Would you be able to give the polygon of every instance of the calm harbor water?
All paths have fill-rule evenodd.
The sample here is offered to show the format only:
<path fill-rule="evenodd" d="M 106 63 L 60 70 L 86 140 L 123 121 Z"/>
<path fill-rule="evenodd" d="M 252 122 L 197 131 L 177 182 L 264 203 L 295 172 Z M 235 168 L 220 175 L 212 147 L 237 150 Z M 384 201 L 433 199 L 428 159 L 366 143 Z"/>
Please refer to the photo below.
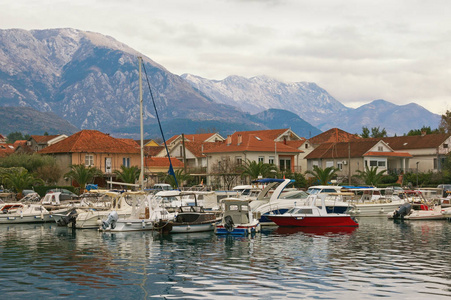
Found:
<path fill-rule="evenodd" d="M 351 299 L 391 298 L 396 299 L 443 299 L 451 297 L 451 257 L 450 252 L 451 224 L 447 221 L 421 221 L 398 223 L 382 218 L 360 218 L 360 228 L 346 232 L 331 233 L 297 229 L 264 228 L 262 233 L 251 238 L 218 237 L 213 233 L 198 233 L 162 236 L 151 232 L 103 233 L 92 230 L 75 230 L 58 227 L 53 224 L 13 225 L 0 225 L 0 289 L 3 299 L 70 298 L 135 299 L 237 299 L 245 298 L 266 299 Z"/>

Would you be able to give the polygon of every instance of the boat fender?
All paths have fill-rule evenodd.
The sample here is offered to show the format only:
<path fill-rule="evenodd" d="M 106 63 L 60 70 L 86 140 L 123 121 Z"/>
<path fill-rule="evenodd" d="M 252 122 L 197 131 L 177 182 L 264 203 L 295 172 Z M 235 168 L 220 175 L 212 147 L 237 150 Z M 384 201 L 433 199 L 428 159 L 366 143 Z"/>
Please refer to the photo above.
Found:
<path fill-rule="evenodd" d="M 111 226 L 111 229 L 113 229 L 116 227 L 116 223 L 118 219 L 118 215 L 116 211 L 111 211 L 106 220 L 102 222 L 102 227 L 104 230 Z"/>
<path fill-rule="evenodd" d="M 232 217 L 229 215 L 228 215 L 224 217 L 224 227 L 228 232 L 232 232 L 234 227 L 234 223 Z"/>

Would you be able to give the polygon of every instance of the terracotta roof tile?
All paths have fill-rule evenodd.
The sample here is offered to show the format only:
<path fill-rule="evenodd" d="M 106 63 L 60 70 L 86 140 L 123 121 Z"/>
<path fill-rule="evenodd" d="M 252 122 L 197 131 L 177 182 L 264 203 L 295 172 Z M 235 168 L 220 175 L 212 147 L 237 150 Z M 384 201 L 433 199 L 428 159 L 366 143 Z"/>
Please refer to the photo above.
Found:
<path fill-rule="evenodd" d="M 413 157 L 410 153 L 404 152 L 368 152 L 362 156 L 381 156 L 398 157 Z"/>
<path fill-rule="evenodd" d="M 151 156 L 151 157 L 155 156 L 162 151 L 165 147 L 163 146 L 145 146 L 144 148 L 144 152 L 146 156 Z"/>
<path fill-rule="evenodd" d="M 249 151 L 254 152 L 272 152 L 276 151 L 279 153 L 300 153 L 301 151 L 282 142 L 274 142 L 274 139 L 287 130 L 283 128 L 277 135 L 273 129 L 271 134 L 266 131 L 252 131 L 236 132 L 221 143 L 211 143 L 216 145 L 210 149 L 204 149 L 204 153 L 237 152 Z"/>
<path fill-rule="evenodd" d="M 83 130 L 78 132 L 59 142 L 39 151 L 39 153 L 76 153 L 80 152 L 101 153 L 124 153 L 135 154 L 140 152 L 139 148 L 131 145 L 129 142 L 125 142 L 120 139 L 113 138 L 109 135 L 96 130 Z"/>
<path fill-rule="evenodd" d="M 335 143 L 325 143 L 321 144 L 305 157 L 306 159 L 329 158 L 338 158 L 357 157 L 361 157 L 375 145 L 379 142 L 377 139 L 366 139 L 359 141 Z"/>
<path fill-rule="evenodd" d="M 169 159 L 166 157 L 152 157 L 148 158 L 145 158 L 145 166 L 148 167 L 168 167 L 169 169 Z M 176 158 L 171 158 L 171 162 L 173 167 L 176 168 L 181 168 L 184 166 L 183 162 Z"/>
<path fill-rule="evenodd" d="M 42 135 L 31 135 L 31 138 L 35 140 L 37 144 L 45 144 L 49 141 L 59 136 L 60 135 L 46 135 L 48 136 Z"/>
<path fill-rule="evenodd" d="M 4 143 L 6 144 L 0 144 L 0 157 L 5 157 L 15 152 L 15 148 L 13 144 L 8 144 Z"/>
<path fill-rule="evenodd" d="M 310 144 L 318 145 L 324 143 L 333 143 L 346 142 L 360 139 L 362 138 L 354 134 L 351 134 L 338 128 L 333 128 L 320 134 L 309 139 Z"/>
<path fill-rule="evenodd" d="M 203 142 L 215 135 L 217 133 L 204 133 L 202 134 L 185 134 L 184 136 L 186 141 L 187 140 L 197 142 Z M 167 144 L 173 143 L 172 142 L 179 137 L 181 137 L 181 135 L 175 135 L 166 141 Z"/>
<path fill-rule="evenodd" d="M 397 150 L 411 149 L 432 148 L 436 148 L 442 144 L 450 135 L 448 134 L 431 134 L 422 136 L 421 135 L 413 136 L 408 136 L 390 137 L 382 138 L 382 140 L 388 144 L 392 149 Z"/>
<path fill-rule="evenodd" d="M 286 145 L 287 145 L 294 148 L 299 149 L 299 147 L 301 147 L 307 140 L 305 139 L 301 139 L 303 140 L 296 140 L 290 141 L 286 141 Z"/>
<path fill-rule="evenodd" d="M 117 139 L 119 140 L 130 145 L 131 146 L 140 148 L 140 144 L 138 144 L 135 140 L 131 139 L 123 138 L 119 138 L 121 139 Z"/>

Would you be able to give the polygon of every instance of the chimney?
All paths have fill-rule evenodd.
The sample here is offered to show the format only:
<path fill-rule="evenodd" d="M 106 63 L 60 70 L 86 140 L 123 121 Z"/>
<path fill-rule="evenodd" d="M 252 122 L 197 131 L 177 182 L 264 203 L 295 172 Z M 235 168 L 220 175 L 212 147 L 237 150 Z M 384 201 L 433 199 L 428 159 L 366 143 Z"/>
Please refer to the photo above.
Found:
<path fill-rule="evenodd" d="M 240 134 L 238 134 L 238 144 L 239 146 L 242 142 L 242 135 Z"/>
<path fill-rule="evenodd" d="M 232 143 L 232 139 L 231 135 L 229 135 L 227 136 L 227 140 L 226 144 L 229 145 Z"/>
<path fill-rule="evenodd" d="M 424 130 L 421 131 L 421 136 L 424 136 L 428 133 Z"/>

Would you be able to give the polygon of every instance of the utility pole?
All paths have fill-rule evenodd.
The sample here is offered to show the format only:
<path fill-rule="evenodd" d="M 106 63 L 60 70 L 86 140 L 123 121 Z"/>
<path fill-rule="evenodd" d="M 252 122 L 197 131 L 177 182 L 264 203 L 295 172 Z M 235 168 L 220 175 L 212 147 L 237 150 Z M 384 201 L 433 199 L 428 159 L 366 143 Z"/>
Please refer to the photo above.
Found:
<path fill-rule="evenodd" d="M 351 151 L 350 148 L 351 150 L 350 142 L 348 142 L 348 184 L 351 185 L 351 153 L 350 155 Z"/>
<path fill-rule="evenodd" d="M 186 153 L 185 142 L 184 133 L 182 133 L 182 139 L 183 153 L 183 157 L 184 169 L 184 173 L 187 174 L 186 157 Z"/>

